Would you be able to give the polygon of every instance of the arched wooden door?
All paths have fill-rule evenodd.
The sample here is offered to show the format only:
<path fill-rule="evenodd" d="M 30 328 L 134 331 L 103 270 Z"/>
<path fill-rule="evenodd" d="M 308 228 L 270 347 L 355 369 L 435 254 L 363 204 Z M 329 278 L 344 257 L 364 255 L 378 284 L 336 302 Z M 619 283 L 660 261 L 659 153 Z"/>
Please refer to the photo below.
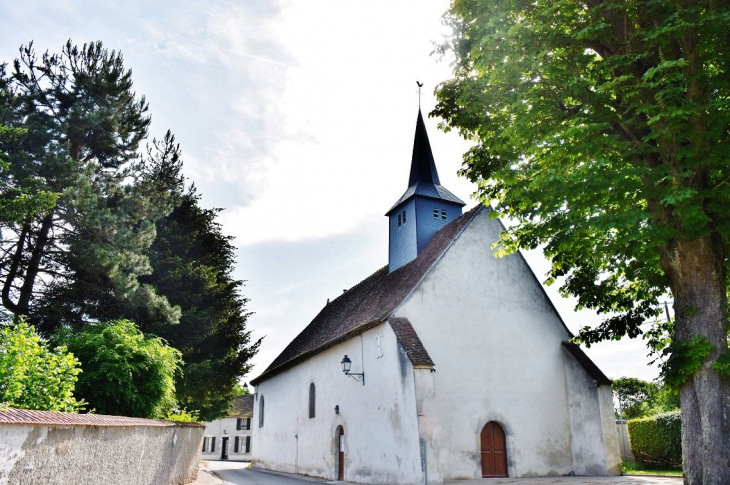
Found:
<path fill-rule="evenodd" d="M 481 432 L 481 451 L 482 473 L 482 477 L 508 477 L 507 464 L 506 441 L 504 430 L 497 422 L 491 421 L 485 425 Z"/>
<path fill-rule="evenodd" d="M 338 426 L 336 433 L 337 445 L 337 455 L 338 463 L 337 476 L 337 480 L 344 481 L 344 462 L 345 464 L 344 455 L 344 430 L 342 426 Z"/>

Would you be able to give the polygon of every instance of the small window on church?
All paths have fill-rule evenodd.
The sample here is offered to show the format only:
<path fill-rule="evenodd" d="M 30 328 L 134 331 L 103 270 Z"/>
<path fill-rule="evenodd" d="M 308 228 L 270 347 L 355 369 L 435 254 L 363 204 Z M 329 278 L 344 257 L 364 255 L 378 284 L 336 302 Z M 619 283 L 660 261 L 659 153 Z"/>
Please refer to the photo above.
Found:
<path fill-rule="evenodd" d="M 447 212 L 446 210 L 442 210 L 441 213 L 441 219 L 445 221 L 446 219 L 447 221 Z"/>
<path fill-rule="evenodd" d="M 440 218 L 439 217 L 439 210 L 438 208 L 434 208 L 433 211 L 433 217 L 436 219 Z"/>
<path fill-rule="evenodd" d="M 406 222 L 406 212 L 405 209 L 402 213 L 402 219 L 404 225 Z"/>
<path fill-rule="evenodd" d="M 310 419 L 315 418 L 315 387 L 314 383 L 310 383 L 309 390 L 309 417 Z"/>
<path fill-rule="evenodd" d="M 401 214 L 399 214 L 398 217 L 398 227 L 401 227 L 402 223 Z"/>
<path fill-rule="evenodd" d="M 259 426 L 260 428 L 264 426 L 264 398 L 262 395 L 259 401 Z"/>

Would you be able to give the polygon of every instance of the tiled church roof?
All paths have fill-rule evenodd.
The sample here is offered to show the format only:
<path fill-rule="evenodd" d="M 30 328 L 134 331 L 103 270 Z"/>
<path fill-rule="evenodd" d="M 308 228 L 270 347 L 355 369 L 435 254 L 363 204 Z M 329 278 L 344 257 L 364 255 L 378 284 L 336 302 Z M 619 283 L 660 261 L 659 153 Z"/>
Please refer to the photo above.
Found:
<path fill-rule="evenodd" d="M 485 207 L 479 204 L 475 208 L 455 219 L 438 231 L 430 242 L 413 261 L 389 274 L 387 265 L 344 293 L 324 307 L 314 319 L 284 350 L 262 374 L 251 382 L 256 385 L 324 350 L 329 348 L 385 321 L 389 315 L 417 285 L 427 272 L 468 224 Z"/>
<path fill-rule="evenodd" d="M 434 364 L 429 355 L 411 324 L 407 318 L 392 317 L 388 319 L 390 325 L 413 365 L 433 366 Z"/>

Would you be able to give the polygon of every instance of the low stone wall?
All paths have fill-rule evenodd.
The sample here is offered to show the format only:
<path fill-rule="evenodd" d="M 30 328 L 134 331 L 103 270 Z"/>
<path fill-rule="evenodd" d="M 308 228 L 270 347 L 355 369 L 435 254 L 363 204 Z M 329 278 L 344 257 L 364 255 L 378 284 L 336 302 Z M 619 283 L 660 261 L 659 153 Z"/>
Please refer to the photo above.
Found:
<path fill-rule="evenodd" d="M 121 484 L 177 485 L 191 482 L 196 479 L 205 426 L 197 423 L 175 423 L 167 421 L 99 415 L 92 415 L 11 409 L 0 410 L 0 485 L 31 485 L 96 483 L 108 485 Z"/>

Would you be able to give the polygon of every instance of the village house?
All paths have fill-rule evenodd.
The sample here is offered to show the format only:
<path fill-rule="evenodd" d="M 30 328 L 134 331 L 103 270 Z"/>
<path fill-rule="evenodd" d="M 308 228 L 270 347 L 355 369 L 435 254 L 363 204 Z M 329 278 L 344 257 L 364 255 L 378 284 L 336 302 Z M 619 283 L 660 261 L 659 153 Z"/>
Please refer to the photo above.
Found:
<path fill-rule="evenodd" d="M 418 114 L 408 188 L 389 211 L 389 263 L 326 305 L 314 319 L 252 384 L 256 386 L 253 420 L 253 467 L 362 483 L 421 484 L 482 477 L 519 477 L 573 475 L 600 476 L 620 474 L 621 468 L 610 381 L 576 344 L 568 342 L 573 336 L 520 253 L 497 259 L 492 248 L 504 226 L 482 205 L 462 214 L 463 202 L 441 186 L 422 115 Z"/>
<path fill-rule="evenodd" d="M 251 426 L 254 396 L 250 394 L 244 394 L 234 399 L 226 417 L 205 423 L 206 428 L 204 435 L 201 458 L 208 460 L 250 461 L 252 447 Z"/>

